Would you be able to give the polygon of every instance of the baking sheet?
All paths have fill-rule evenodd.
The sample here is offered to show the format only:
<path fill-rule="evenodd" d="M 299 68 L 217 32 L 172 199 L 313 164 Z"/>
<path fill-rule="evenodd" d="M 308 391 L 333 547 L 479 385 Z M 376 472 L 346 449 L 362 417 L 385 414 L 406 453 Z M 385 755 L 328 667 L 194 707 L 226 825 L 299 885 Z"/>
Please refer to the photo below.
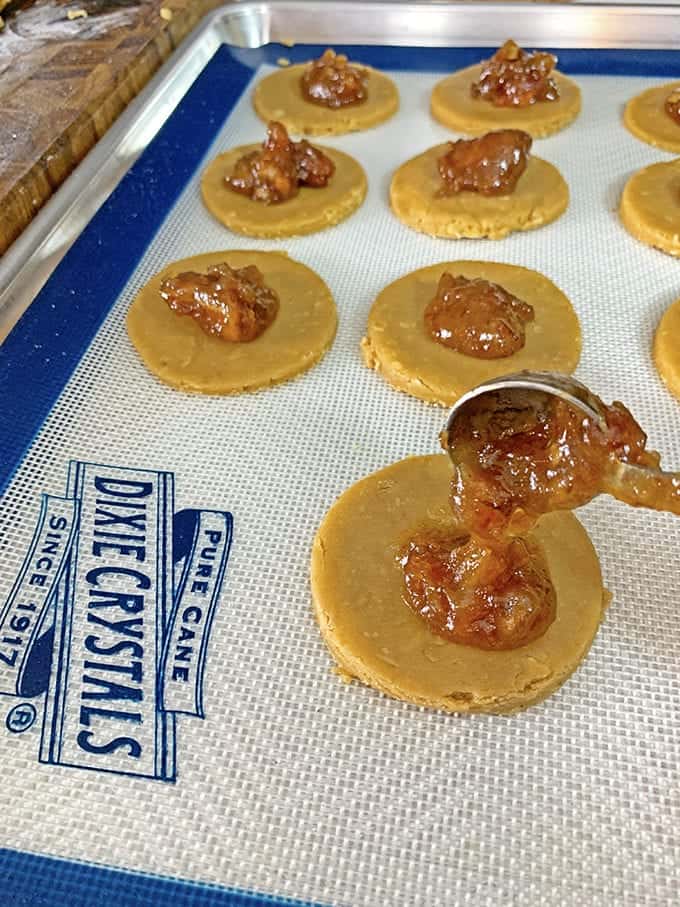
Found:
<path fill-rule="evenodd" d="M 152 141 L 180 99 L 222 43 L 234 48 L 260 48 L 270 42 L 336 44 L 349 41 L 359 44 L 433 48 L 499 46 L 510 32 L 521 45 L 566 48 L 597 48 L 654 49 L 658 59 L 660 49 L 675 50 L 680 40 L 680 17 L 672 4 L 639 4 L 528 2 L 498 3 L 491 0 L 456 2 L 377 2 L 326 0 L 319 16 L 315 0 L 271 0 L 267 2 L 230 1 L 208 15 L 159 70 L 29 225 L 0 260 L 0 342 L 49 276 L 69 247 L 143 150 Z M 628 68 L 635 55 L 630 53 L 626 67 L 615 71 L 633 74 Z"/>
<path fill-rule="evenodd" d="M 2 844 L 26 850 L 336 904 L 673 904 L 680 879 L 680 773 L 677 596 L 680 525 L 668 515 L 640 513 L 603 497 L 579 512 L 598 551 L 614 602 L 584 667 L 549 701 L 515 718 L 449 717 L 394 702 L 358 685 L 346 687 L 333 675 L 309 608 L 308 559 L 315 528 L 337 495 L 365 474 L 406 455 L 434 451 L 445 413 L 395 392 L 362 365 L 358 347 L 372 300 L 385 284 L 414 268 L 456 258 L 490 259 L 540 269 L 568 294 L 580 316 L 585 340 L 578 376 L 606 399 L 623 398 L 669 464 L 680 464 L 678 406 L 658 380 L 649 355 L 653 330 L 664 308 L 680 294 L 677 262 L 635 242 L 618 223 L 614 208 L 631 171 L 670 156 L 637 142 L 620 124 L 621 104 L 654 79 L 580 75 L 585 107 L 575 126 L 535 145 L 535 152 L 558 165 L 573 192 L 569 212 L 553 225 L 497 242 L 436 240 L 411 232 L 391 216 L 386 199 L 390 175 L 401 161 L 449 135 L 427 115 L 429 93 L 439 74 L 399 72 L 402 113 L 377 130 L 325 141 L 358 157 L 369 175 L 369 196 L 357 215 L 330 231 L 281 243 L 231 236 L 201 208 L 197 175 L 190 181 L 66 388 L 6 492 L 0 526 L 4 547 L 0 588 L 9 589 L 31 537 L 41 491 L 62 494 L 69 459 L 174 472 L 176 511 L 186 507 L 230 511 L 235 519 L 233 548 L 213 627 L 205 685 L 205 721 L 179 718 L 176 784 L 38 764 L 38 725 L 25 734 L 0 734 Z M 123 316 L 136 290 L 169 260 L 220 248 L 285 249 L 328 281 L 338 304 L 341 325 L 334 346 L 319 366 L 297 380 L 254 396 L 218 399 L 185 396 L 160 385 L 145 371 L 126 338 Z M 225 123 L 208 156 L 260 137 L 262 129 L 245 94 Z"/>

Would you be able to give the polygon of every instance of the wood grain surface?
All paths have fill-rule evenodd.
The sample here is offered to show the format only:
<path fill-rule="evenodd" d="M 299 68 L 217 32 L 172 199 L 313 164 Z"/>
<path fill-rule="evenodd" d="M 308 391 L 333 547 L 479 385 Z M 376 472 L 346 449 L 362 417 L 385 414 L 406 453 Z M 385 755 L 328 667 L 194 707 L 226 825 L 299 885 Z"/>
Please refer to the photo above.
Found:
<path fill-rule="evenodd" d="M 63 180 L 91 148 L 179 42 L 208 11 L 220 4 L 221 0 L 35 0 L 22 0 L 10 4 L 3 12 L 4 28 L 0 33 L 0 255 L 10 245 Z M 88 16 L 68 17 L 83 9 Z"/>

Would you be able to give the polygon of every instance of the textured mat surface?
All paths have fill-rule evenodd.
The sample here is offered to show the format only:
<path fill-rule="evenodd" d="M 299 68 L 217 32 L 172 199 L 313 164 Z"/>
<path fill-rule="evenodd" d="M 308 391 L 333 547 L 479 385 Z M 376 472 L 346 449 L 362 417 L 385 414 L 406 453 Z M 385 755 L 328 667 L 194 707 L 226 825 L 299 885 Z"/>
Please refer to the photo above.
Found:
<path fill-rule="evenodd" d="M 317 525 L 337 495 L 360 477 L 407 454 L 434 451 L 445 413 L 399 394 L 363 366 L 358 351 L 371 301 L 384 285 L 418 266 L 459 258 L 489 259 L 537 268 L 571 298 L 583 325 L 583 357 L 577 374 L 606 400 L 623 399 L 670 465 L 680 466 L 679 408 L 656 375 L 649 351 L 654 329 L 665 307 L 680 294 L 678 262 L 635 242 L 619 224 L 615 209 L 625 180 L 637 167 L 670 157 L 635 140 L 620 124 L 622 103 L 654 80 L 617 77 L 578 77 L 584 96 L 583 114 L 571 128 L 533 148 L 561 170 L 572 190 L 569 211 L 553 225 L 498 242 L 434 240 L 410 231 L 391 216 L 386 198 L 390 174 L 407 157 L 448 137 L 426 112 L 434 75 L 396 74 L 402 98 L 401 114 L 372 132 L 325 141 L 358 157 L 369 175 L 369 196 L 359 212 L 335 229 L 282 243 L 230 236 L 201 206 L 197 173 L 163 226 L 64 392 L 8 489 L 1 519 L 0 589 L 9 590 L 31 537 L 42 490 L 60 495 L 69 458 L 175 472 L 175 506 L 227 510 L 234 514 L 234 545 L 211 639 L 205 690 L 206 721 L 180 720 L 176 785 L 38 764 L 38 725 L 25 734 L 0 733 L 2 845 L 336 904 L 449 905 L 660 905 L 675 902 L 680 881 L 680 704 L 678 607 L 680 522 L 600 499 L 580 512 L 598 551 L 613 603 L 586 663 L 562 690 L 542 705 L 514 718 L 450 718 L 388 700 L 369 690 L 337 681 L 311 615 L 308 582 L 309 549 Z M 341 321 L 335 344 L 320 365 L 296 381 L 257 395 L 222 399 L 185 396 L 161 385 L 146 372 L 126 337 L 124 315 L 136 290 L 169 260 L 220 248 L 284 249 L 324 277 L 336 297 Z M 262 128 L 245 96 L 224 125 L 211 153 L 260 138 Z M 12 701 L 0 700 L 3 721 Z"/>

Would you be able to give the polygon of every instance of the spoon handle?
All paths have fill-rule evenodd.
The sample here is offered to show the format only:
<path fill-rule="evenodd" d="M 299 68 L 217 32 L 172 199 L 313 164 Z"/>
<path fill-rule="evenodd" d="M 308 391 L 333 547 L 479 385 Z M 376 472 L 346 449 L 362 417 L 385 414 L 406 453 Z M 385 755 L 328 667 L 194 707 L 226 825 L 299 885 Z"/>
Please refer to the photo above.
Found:
<path fill-rule="evenodd" d="M 633 506 L 639 506 L 680 515 L 680 472 L 665 472 L 624 463 L 619 461 L 615 468 L 607 479 L 603 490 L 620 500 Z"/>

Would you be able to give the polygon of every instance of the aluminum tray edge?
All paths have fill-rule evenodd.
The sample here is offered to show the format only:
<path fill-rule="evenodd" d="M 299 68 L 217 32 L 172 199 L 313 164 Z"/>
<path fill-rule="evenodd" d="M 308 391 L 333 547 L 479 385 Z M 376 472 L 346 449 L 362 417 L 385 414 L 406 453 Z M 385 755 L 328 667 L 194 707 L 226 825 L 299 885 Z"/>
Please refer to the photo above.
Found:
<path fill-rule="evenodd" d="M 680 10 L 670 5 L 629 5 L 467 2 L 463 3 L 325 2 L 322 17 L 311 14 L 319 9 L 319 0 L 270 0 L 266 2 L 230 2 L 210 13 L 164 64 L 0 260 L 0 343 L 38 292 L 72 243 L 161 127 L 220 43 L 251 49 L 270 42 L 380 44 L 440 47 L 487 45 L 503 42 L 509 33 L 508 12 L 512 14 L 511 32 L 518 42 L 559 47 L 642 48 L 674 48 L 680 44 Z"/>

